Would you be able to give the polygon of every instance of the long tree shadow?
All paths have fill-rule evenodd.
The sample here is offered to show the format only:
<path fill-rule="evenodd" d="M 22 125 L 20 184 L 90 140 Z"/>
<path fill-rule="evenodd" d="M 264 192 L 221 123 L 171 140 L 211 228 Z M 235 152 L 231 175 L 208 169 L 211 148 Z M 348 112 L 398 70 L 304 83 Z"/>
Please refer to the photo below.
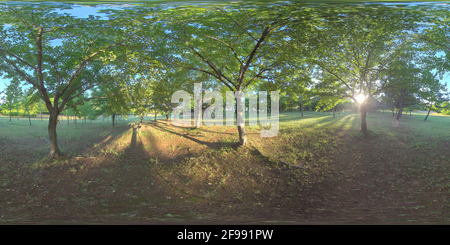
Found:
<path fill-rule="evenodd" d="M 132 148 L 136 147 L 136 133 L 137 129 L 135 127 L 132 128 L 133 130 L 131 139 L 130 146 L 128 147 Z"/>
<path fill-rule="evenodd" d="M 324 118 L 322 121 L 322 123 L 319 123 L 321 128 L 326 127 L 332 127 L 337 129 L 341 129 L 341 130 L 347 125 L 350 120 L 354 120 L 354 118 L 350 115 L 348 115 L 343 117 L 329 118 Z"/>
<path fill-rule="evenodd" d="M 224 142 L 212 143 L 207 141 L 203 141 L 188 135 L 189 134 L 184 134 L 170 130 L 157 124 L 154 124 L 152 125 L 160 130 L 185 138 L 199 144 L 204 145 L 210 148 L 215 148 L 230 147 L 234 148 L 238 147 L 238 143 L 222 143 Z"/>
<path fill-rule="evenodd" d="M 58 139 L 58 144 L 62 157 L 69 157 L 89 155 L 98 155 L 98 151 L 118 139 L 128 130 L 127 126 L 113 128 L 107 127 L 96 127 L 89 128 L 79 131 L 75 129 L 62 128 L 57 128 Z M 3 139 L 7 142 L 8 147 L 0 149 L 0 154 L 4 155 L 4 160 L 20 160 L 20 162 L 35 162 L 48 157 L 49 147 L 49 143 L 47 131 L 42 128 L 38 128 L 24 137 L 7 138 Z M 9 156 L 10 152 L 19 152 L 20 150 L 21 154 L 16 156 Z"/>
<path fill-rule="evenodd" d="M 401 130 L 390 123 L 392 116 L 386 115 L 378 115 L 371 128 L 378 133 L 376 137 L 362 137 L 357 131 L 359 120 L 353 121 L 352 133 L 346 135 L 346 142 L 336 164 L 340 166 L 342 174 L 331 187 L 324 195 L 328 200 L 326 209 L 338 211 L 334 213 L 330 213 L 330 217 L 341 218 L 378 221 L 397 220 L 405 216 L 409 219 L 415 219 L 427 216 L 429 211 L 436 211 L 427 208 L 438 202 L 429 202 L 430 199 L 439 200 L 439 192 L 433 193 L 429 190 L 433 188 L 439 189 L 430 180 L 421 177 L 429 174 L 431 179 L 434 173 L 437 177 L 443 167 L 437 164 L 428 163 L 426 151 L 420 147 L 415 148 L 411 146 L 414 136 L 410 136 L 414 129 L 412 124 L 404 126 Z M 424 207 L 421 211 L 417 211 L 418 207 Z M 425 185 L 432 186 L 424 190 Z"/>
<path fill-rule="evenodd" d="M 112 127 L 107 129 L 98 135 L 96 136 L 89 136 L 76 141 L 72 139 L 64 139 L 58 140 L 63 148 L 70 149 L 67 153 L 68 155 L 87 154 L 92 155 L 97 155 L 99 150 L 104 149 L 109 146 L 118 139 L 122 137 L 129 130 L 129 126 L 121 126 L 117 127 Z"/>
<path fill-rule="evenodd" d="M 203 132 L 217 134 L 229 135 L 233 135 L 236 133 L 231 133 L 216 131 L 212 131 L 204 129 L 205 127 L 209 127 L 207 126 L 203 126 L 199 128 L 192 127 L 194 128 L 188 128 L 191 130 L 198 130 Z M 258 133 L 251 133 L 247 132 L 247 135 L 260 134 Z M 234 127 L 238 127 L 236 126 L 231 126 Z M 248 127 L 248 125 L 245 126 Z"/>
<path fill-rule="evenodd" d="M 127 154 L 132 160 L 132 164 L 137 167 L 144 166 L 152 170 L 151 171 L 153 180 L 159 179 L 159 184 L 164 187 L 163 192 L 165 196 L 159 197 L 153 197 L 151 198 L 166 202 L 167 208 L 172 210 L 166 212 L 171 213 L 175 213 L 180 216 L 177 218 L 187 219 L 191 219 L 193 214 L 189 205 L 185 205 L 189 198 L 195 198 L 204 199 L 204 197 L 194 195 L 187 190 L 184 190 L 182 186 L 181 187 L 174 184 L 168 177 L 161 173 L 161 169 L 171 168 L 174 162 L 180 162 L 184 160 L 187 154 L 179 154 L 174 156 L 170 156 L 163 154 L 158 144 L 158 140 L 154 133 L 150 133 L 145 127 L 142 127 L 142 131 L 140 131 L 135 127 L 133 127 L 133 131 L 131 136 L 130 145 L 126 150 Z M 146 144 L 150 144 L 154 151 L 150 150 L 147 150 Z M 144 123 L 144 125 L 149 125 L 149 123 Z M 152 154 L 155 152 L 160 152 L 156 154 Z M 184 200 L 183 196 L 188 198 Z M 180 203 L 184 205 L 179 205 Z"/>
<path fill-rule="evenodd" d="M 30 166 L 21 165 L 22 170 L 18 173 L 7 170 L 13 175 L 9 177 L 8 187 L 15 191 L 8 192 L 0 189 L 1 203 L 8 203 L 7 207 L 0 209 L 0 214 L 4 219 L 13 218 L 27 220 L 37 220 L 50 219 L 95 221 L 104 220 L 126 220 L 144 217 L 148 220 L 171 220 L 166 214 L 177 213 L 173 209 L 177 200 L 174 193 L 156 174 L 140 146 L 139 136 L 133 127 L 128 148 L 123 152 L 110 152 L 94 158 L 88 157 L 57 159 L 36 165 Z M 103 138 L 108 138 L 104 143 L 103 147 L 107 147 L 108 143 L 112 143 L 126 131 L 120 130 L 116 137 L 109 137 L 112 132 L 107 129 Z"/>
<path fill-rule="evenodd" d="M 279 132 L 282 133 L 288 133 L 298 131 L 299 127 L 312 128 L 319 125 L 321 129 L 323 125 L 324 126 L 328 126 L 333 124 L 337 122 L 341 122 L 343 119 L 347 120 L 346 118 L 350 119 L 352 115 L 344 115 L 333 118 L 329 116 L 323 116 L 314 118 L 314 117 L 309 118 L 305 118 L 305 120 L 300 124 L 283 126 L 281 122 Z M 345 125 L 345 123 L 343 124 L 341 123 L 340 125 Z"/>

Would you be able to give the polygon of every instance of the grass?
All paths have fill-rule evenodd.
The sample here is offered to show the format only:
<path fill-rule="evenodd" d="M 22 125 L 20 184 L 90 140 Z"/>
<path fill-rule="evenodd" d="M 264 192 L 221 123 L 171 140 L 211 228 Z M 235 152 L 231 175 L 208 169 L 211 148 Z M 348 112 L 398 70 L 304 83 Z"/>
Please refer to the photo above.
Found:
<path fill-rule="evenodd" d="M 246 127 L 250 145 L 243 147 L 236 146 L 238 136 L 236 127 L 175 127 L 163 119 L 153 122 L 153 116 L 146 118 L 140 134 L 136 129 L 137 117 L 119 123 L 114 129 L 110 122 L 99 120 L 67 125 L 64 120 L 57 127 L 59 148 L 67 155 L 55 160 L 47 160 L 48 146 L 43 137 L 48 137 L 46 121 L 32 118 L 32 127 L 26 118 L 9 122 L 9 117 L 0 117 L 0 221 L 31 221 L 36 219 L 63 220 L 71 219 L 82 220 L 180 221 L 212 219 L 217 220 L 301 221 L 358 222 L 447 222 L 450 217 L 450 204 L 447 197 L 450 190 L 449 158 L 450 117 L 433 114 L 425 121 L 423 112 L 404 116 L 396 123 L 390 113 L 373 113 L 368 116 L 369 135 L 359 133 L 360 119 L 356 113 L 337 113 L 335 118 L 327 113 L 305 112 L 303 117 L 297 112 L 281 113 L 279 134 L 275 137 L 260 138 L 261 126 Z M 303 168 L 294 168 L 279 162 L 281 161 Z M 261 151 L 269 160 L 262 156 L 255 148 Z"/>

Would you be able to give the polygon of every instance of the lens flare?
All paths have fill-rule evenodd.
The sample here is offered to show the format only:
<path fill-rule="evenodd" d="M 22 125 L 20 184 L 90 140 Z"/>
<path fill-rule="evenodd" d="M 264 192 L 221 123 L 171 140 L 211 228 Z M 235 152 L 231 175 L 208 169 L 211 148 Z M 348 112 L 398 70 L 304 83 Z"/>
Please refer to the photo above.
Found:
<path fill-rule="evenodd" d="M 356 101 L 357 99 L 358 103 L 360 103 L 364 102 L 365 98 L 363 94 L 360 94 L 356 96 Z"/>

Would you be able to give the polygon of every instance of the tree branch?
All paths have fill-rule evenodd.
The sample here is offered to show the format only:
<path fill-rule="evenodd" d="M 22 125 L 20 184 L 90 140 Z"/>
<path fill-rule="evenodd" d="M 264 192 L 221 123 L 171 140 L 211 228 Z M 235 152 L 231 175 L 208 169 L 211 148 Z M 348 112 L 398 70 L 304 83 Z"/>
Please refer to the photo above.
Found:
<path fill-rule="evenodd" d="M 68 95 L 72 94 L 71 93 L 67 95 L 63 100 L 63 101 L 61 105 L 62 109 L 67 103 L 67 102 L 79 96 L 88 90 L 96 86 L 99 86 L 110 81 L 118 76 L 118 75 L 115 76 L 113 76 L 106 80 L 102 82 L 93 84 L 93 85 L 87 87 L 81 91 L 77 94 L 73 96 L 68 98 Z"/>
<path fill-rule="evenodd" d="M 71 84 L 74 80 L 75 78 L 79 76 L 79 73 L 82 68 L 87 62 L 98 54 L 107 50 L 114 47 L 122 45 L 122 43 L 123 41 L 116 43 L 99 50 L 96 52 L 95 52 L 86 58 L 85 58 L 72 75 L 70 79 L 62 91 L 61 94 L 64 94 L 67 89 Z"/>
<path fill-rule="evenodd" d="M 277 63 L 273 64 L 271 67 L 264 69 L 263 69 L 254 77 L 250 80 L 243 86 L 243 90 L 245 90 L 250 83 L 256 79 L 256 78 L 261 77 L 261 76 L 264 72 L 272 70 L 274 67 L 275 69 L 275 67 Z"/>
<path fill-rule="evenodd" d="M 244 28 L 235 20 L 229 15 L 226 13 L 221 9 L 217 7 L 215 7 L 216 9 L 220 11 L 226 16 L 229 18 L 238 26 L 245 32 L 254 40 L 257 42 L 259 41 L 254 37 L 253 36 L 248 30 Z"/>
<path fill-rule="evenodd" d="M 3 52 L 7 53 L 8 55 L 12 56 L 18 60 L 19 61 L 23 63 L 28 66 L 34 70 L 38 69 L 37 68 L 33 66 L 16 55 L 10 52 L 5 50 L 5 49 L 0 48 L 0 51 Z"/>
<path fill-rule="evenodd" d="M 342 79 L 336 74 L 332 72 L 325 67 L 323 67 L 319 65 L 322 69 L 324 69 L 329 73 L 336 77 L 337 78 L 343 83 L 344 83 L 344 84 L 354 95 L 354 90 Z"/>
<path fill-rule="evenodd" d="M 443 44 L 438 43 L 429 39 L 422 35 L 419 37 L 427 42 L 434 44 L 448 50 L 449 52 L 450 50 L 450 46 L 447 46 Z"/>
<path fill-rule="evenodd" d="M 8 63 L 12 66 L 13 66 L 13 70 L 14 70 L 22 76 L 26 81 L 30 83 L 34 86 L 39 89 L 39 88 L 38 84 L 34 82 L 22 71 L 11 61 L 7 58 L 6 57 L 3 51 L 0 51 L 0 52 L 2 55 L 2 56 L 6 61 Z"/>
<path fill-rule="evenodd" d="M 252 62 L 253 58 L 258 50 L 261 46 L 261 45 L 264 41 L 270 32 L 271 31 L 270 27 L 266 27 L 261 35 L 261 36 L 251 53 L 242 72 L 239 77 L 239 86 L 242 84 L 243 80 L 244 77 L 249 67 L 251 62 Z"/>
<path fill-rule="evenodd" d="M 61 112 L 68 109 L 72 108 L 86 101 L 94 99 L 99 99 L 108 98 L 106 97 L 89 97 L 91 98 L 87 98 L 77 102 L 74 104 L 70 106 L 68 106 L 58 111 Z"/>

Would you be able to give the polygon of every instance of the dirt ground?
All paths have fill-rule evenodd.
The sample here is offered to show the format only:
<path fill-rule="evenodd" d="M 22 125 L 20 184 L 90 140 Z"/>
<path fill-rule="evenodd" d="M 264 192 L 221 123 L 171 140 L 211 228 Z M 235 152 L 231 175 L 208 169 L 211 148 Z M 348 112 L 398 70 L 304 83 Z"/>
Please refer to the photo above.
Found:
<path fill-rule="evenodd" d="M 20 149 L 25 157 L 2 162 L 0 167 L 3 175 L 0 191 L 1 195 L 0 214 L 1 220 L 7 223 L 34 223 L 125 224 L 132 223 L 165 224 L 338 224 L 445 223 L 449 221 L 450 207 L 447 200 L 449 188 L 447 184 L 450 141 L 442 140 L 437 147 L 420 149 L 413 144 L 415 129 L 405 123 L 395 129 L 402 137 L 395 137 L 388 133 L 371 135 L 363 138 L 343 132 L 333 139 L 338 143 L 329 150 L 327 157 L 302 166 L 306 169 L 294 168 L 262 156 L 254 147 L 260 147 L 264 142 L 257 144 L 257 130 L 248 130 L 250 142 L 256 142 L 245 147 L 240 147 L 228 139 L 236 136 L 235 128 L 216 129 L 208 128 L 201 129 L 179 128 L 160 121 L 146 123 L 139 134 L 135 125 L 112 128 L 94 140 L 95 145 L 87 146 L 82 142 L 61 141 L 62 147 L 70 147 L 83 155 L 79 157 L 67 156 L 52 162 L 43 160 L 31 167 L 26 159 L 32 159 L 33 147 L 43 143 L 38 140 L 19 139 L 15 142 L 0 141 L 0 146 L 30 145 Z M 0 153 L 5 156 L 11 149 L 3 147 Z M 391 118 L 383 115 L 380 120 L 390 123 Z M 416 120 L 406 117 L 402 120 Z"/>

